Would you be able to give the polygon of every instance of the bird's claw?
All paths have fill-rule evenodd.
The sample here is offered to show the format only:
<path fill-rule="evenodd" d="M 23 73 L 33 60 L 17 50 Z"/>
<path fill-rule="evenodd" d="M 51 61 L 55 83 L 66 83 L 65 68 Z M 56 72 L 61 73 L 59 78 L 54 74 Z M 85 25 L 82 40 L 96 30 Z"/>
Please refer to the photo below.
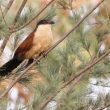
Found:
<path fill-rule="evenodd" d="M 48 55 L 44 52 L 43 52 L 40 54 L 44 57 L 46 57 Z"/>

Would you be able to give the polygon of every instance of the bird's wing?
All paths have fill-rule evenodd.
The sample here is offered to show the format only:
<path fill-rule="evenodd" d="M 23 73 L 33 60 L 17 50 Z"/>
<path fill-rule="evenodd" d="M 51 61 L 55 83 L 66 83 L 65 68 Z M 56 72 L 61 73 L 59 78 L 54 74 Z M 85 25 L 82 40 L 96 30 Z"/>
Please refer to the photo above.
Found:
<path fill-rule="evenodd" d="M 31 49 L 31 48 L 33 45 L 34 32 L 32 32 L 20 45 L 15 52 L 14 56 L 18 56 L 25 57 L 25 53 L 30 49 Z"/>

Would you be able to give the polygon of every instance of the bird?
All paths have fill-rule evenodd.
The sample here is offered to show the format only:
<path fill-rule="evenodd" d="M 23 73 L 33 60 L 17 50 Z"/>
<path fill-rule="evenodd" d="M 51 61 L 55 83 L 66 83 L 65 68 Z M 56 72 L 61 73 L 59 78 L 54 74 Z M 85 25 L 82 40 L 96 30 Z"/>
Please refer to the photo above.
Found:
<path fill-rule="evenodd" d="M 28 58 L 29 62 L 28 64 L 32 63 L 33 59 L 34 59 L 40 55 L 47 50 L 48 50 L 48 49 L 52 44 L 53 40 L 52 25 L 53 23 L 54 25 L 54 21 L 47 19 L 42 19 L 44 20 L 40 20 L 37 24 L 35 28 L 26 38 L 18 47 L 15 51 L 12 59 L 10 60 L 1 67 L 0 68 L 0 76 L 4 76 L 9 75 L 10 72 L 16 68 L 17 68 L 17 66 L 21 64 L 26 58 L 27 60 Z"/>

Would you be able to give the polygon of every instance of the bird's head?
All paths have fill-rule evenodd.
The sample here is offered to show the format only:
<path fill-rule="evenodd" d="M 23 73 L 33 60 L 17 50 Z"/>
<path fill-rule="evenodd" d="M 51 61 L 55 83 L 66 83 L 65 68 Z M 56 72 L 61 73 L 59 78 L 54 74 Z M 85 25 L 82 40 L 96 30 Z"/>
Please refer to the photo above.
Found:
<path fill-rule="evenodd" d="M 44 19 L 46 20 L 42 20 L 37 23 L 37 25 L 46 24 L 54 24 L 54 21 L 48 20 Z"/>
<path fill-rule="evenodd" d="M 43 19 L 44 20 L 40 20 L 39 23 L 38 21 L 36 26 L 34 30 L 35 32 L 40 25 L 41 28 L 41 26 L 45 27 L 43 26 L 49 26 L 49 28 L 52 24 L 56 24 L 51 20 Z"/>

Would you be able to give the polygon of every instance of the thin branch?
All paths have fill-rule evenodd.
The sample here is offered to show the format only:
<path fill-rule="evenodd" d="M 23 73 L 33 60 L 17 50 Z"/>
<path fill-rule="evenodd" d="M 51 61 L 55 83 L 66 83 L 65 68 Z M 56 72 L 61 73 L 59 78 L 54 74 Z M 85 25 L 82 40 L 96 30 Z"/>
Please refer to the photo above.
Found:
<path fill-rule="evenodd" d="M 51 1 L 42 9 L 41 10 L 39 13 L 26 23 L 20 27 L 16 28 L 18 29 L 10 30 L 10 33 L 13 33 L 18 31 L 22 29 L 28 25 L 34 20 L 43 12 L 46 10 L 44 9 L 46 9 L 56 0 L 53 0 Z"/>
<path fill-rule="evenodd" d="M 27 0 L 23 0 L 23 1 L 15 17 L 13 21 L 14 26 L 17 21 L 24 7 L 27 2 Z"/>
<path fill-rule="evenodd" d="M 4 13 L 4 15 L 5 17 L 7 13 L 12 5 L 14 1 L 15 0 L 10 0 L 8 4 L 3 13 Z"/>
<path fill-rule="evenodd" d="M 86 72 L 87 71 L 101 60 L 110 53 L 110 51 L 106 53 L 101 57 L 92 63 L 90 63 L 92 64 L 87 66 L 80 72 L 78 73 L 80 74 L 75 77 L 71 79 L 60 88 L 54 95 L 49 98 L 50 99 L 46 101 L 41 107 L 42 110 L 54 96 L 55 97 L 61 90 L 67 86 L 74 80 L 75 84 L 78 80 L 80 80 L 84 74 L 84 72 Z M 101 0 L 94 8 L 81 19 L 68 33 L 62 38 L 60 39 L 62 40 L 60 40 L 53 45 L 50 49 L 43 54 L 47 55 L 49 53 L 59 44 L 67 37 L 77 28 L 78 28 L 78 27 L 91 13 L 103 2 L 105 1 L 103 0 Z M 31 68 L 35 63 L 36 65 L 36 62 L 38 62 L 45 56 L 42 55 L 40 56 L 35 60 L 37 61 L 35 61 L 30 65 L 23 71 L 22 71 L 18 77 L 10 84 L 9 88 L 7 88 L 7 89 L 2 95 L 1 93 L 0 99 L 8 93 L 10 89 L 15 85 L 13 84 L 16 84 L 19 79 Z"/>

